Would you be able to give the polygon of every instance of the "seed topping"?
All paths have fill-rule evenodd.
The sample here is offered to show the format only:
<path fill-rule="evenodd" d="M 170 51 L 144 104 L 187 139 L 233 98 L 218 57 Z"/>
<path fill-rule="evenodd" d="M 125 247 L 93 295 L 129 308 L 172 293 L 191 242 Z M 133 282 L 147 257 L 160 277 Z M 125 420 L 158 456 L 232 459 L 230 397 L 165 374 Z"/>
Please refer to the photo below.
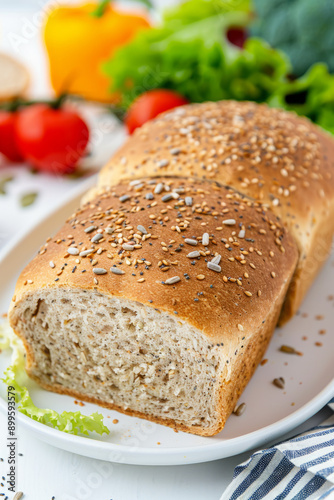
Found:
<path fill-rule="evenodd" d="M 198 240 L 187 238 L 185 239 L 185 243 L 186 243 L 193 246 L 197 246 L 198 242 L 196 241 Z"/>
<path fill-rule="evenodd" d="M 87 233 L 88 234 L 92 232 L 98 228 L 95 226 L 90 226 L 84 230 L 86 234 Z"/>
<path fill-rule="evenodd" d="M 114 274 L 118 275 L 122 275 L 126 273 L 122 270 L 121 269 L 112 267 L 111 269 L 110 267 L 110 271 Z"/>
<path fill-rule="evenodd" d="M 103 240 L 103 235 L 104 234 L 99 233 L 95 234 L 91 239 L 92 244 L 93 243 L 98 243 L 102 238 Z"/>
<path fill-rule="evenodd" d="M 169 285 L 175 284 L 176 283 L 180 281 L 182 279 L 178 276 L 173 276 L 175 277 L 172 277 L 168 279 L 164 282 L 164 284 Z"/>
<path fill-rule="evenodd" d="M 98 275 L 102 275 L 107 274 L 107 270 L 103 268 L 93 268 L 93 270 L 94 274 Z"/>

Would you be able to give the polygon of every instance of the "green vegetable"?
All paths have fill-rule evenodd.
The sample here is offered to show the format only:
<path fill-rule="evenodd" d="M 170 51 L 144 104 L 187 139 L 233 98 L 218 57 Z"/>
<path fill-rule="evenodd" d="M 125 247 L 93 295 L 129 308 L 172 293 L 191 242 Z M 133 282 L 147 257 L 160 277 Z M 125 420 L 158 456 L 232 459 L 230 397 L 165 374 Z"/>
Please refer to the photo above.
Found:
<path fill-rule="evenodd" d="M 281 107 L 296 112 L 300 115 L 305 115 L 325 129 L 334 134 L 334 75 L 329 74 L 326 65 L 319 63 L 311 68 L 304 76 L 292 82 L 288 82 L 276 89 L 273 95 L 267 102 L 274 107 Z"/>
<path fill-rule="evenodd" d="M 93 431 L 101 435 L 104 433 L 109 434 L 109 430 L 103 423 L 103 415 L 96 412 L 89 416 L 82 415 L 80 411 L 70 412 L 65 411 L 60 414 L 53 410 L 49 409 L 42 409 L 35 406 L 30 396 L 27 388 L 23 385 L 26 380 L 24 348 L 22 342 L 14 333 L 6 321 L 0 327 L 0 350 L 12 348 L 12 364 L 4 373 L 4 378 L 1 379 L 6 385 L 15 387 L 16 397 L 18 405 L 17 408 L 20 412 L 36 421 L 65 432 L 72 434 L 82 434 L 87 435 Z"/>
<path fill-rule="evenodd" d="M 173 27 L 174 32 L 177 29 L 175 25 L 176 23 L 180 26 L 193 23 L 209 17 L 234 12 L 241 12 L 249 14 L 251 10 L 251 0 L 199 0 L 187 0 L 189 1 L 182 2 L 176 7 L 168 9 L 165 11 L 163 16 L 164 24 Z"/>
<path fill-rule="evenodd" d="M 327 63 L 330 72 L 334 72 L 334 55 L 333 51 L 334 41 L 334 2 L 330 0 L 253 0 L 256 16 L 251 28 L 252 35 L 263 38 L 273 47 L 283 50 L 290 58 L 293 68 L 293 73 L 297 76 L 304 74 L 313 63 L 320 61 Z"/>
<path fill-rule="evenodd" d="M 291 75 L 293 68 L 287 56 L 281 51 L 271 47 L 266 41 L 254 38 L 248 38 L 243 51 L 227 42 L 226 33 L 228 28 L 248 26 L 251 19 L 249 0 L 218 0 L 214 2 L 207 0 L 189 0 L 165 13 L 160 26 L 140 32 L 130 43 L 117 50 L 110 61 L 104 65 L 104 70 L 111 80 L 112 91 L 118 91 L 122 96 L 121 108 L 127 109 L 136 97 L 148 90 L 155 88 L 171 89 L 186 97 L 191 102 L 214 101 L 228 99 L 267 102 L 271 105 L 294 111 L 309 118 L 334 134 L 334 77 L 329 73 L 324 64 L 316 64 L 302 77 L 292 80 Z M 262 34 L 268 18 L 267 34 L 263 35 L 270 43 L 286 49 L 287 43 L 303 50 L 307 46 L 306 52 L 309 57 L 318 45 L 314 40 L 320 40 L 321 45 L 326 35 L 317 31 L 322 21 L 326 34 L 333 19 L 334 2 L 319 0 L 315 15 L 315 27 L 310 21 L 314 8 L 310 0 L 254 0 L 258 16 L 252 32 Z M 305 63 L 300 53 L 294 58 L 293 49 L 290 55 L 295 69 L 297 60 L 307 68 L 319 55 Z M 327 51 L 334 43 L 334 34 L 333 42 L 326 45 L 328 58 L 321 56 L 334 68 L 334 56 Z M 294 25 L 299 21 L 298 34 L 314 48 L 299 43 Z M 326 6 L 321 13 L 319 3 Z M 284 8 L 292 15 L 287 16 Z M 328 18 L 322 15 L 327 11 Z"/>
<path fill-rule="evenodd" d="M 153 88 L 163 88 L 175 90 L 193 102 L 226 99 L 251 100 L 262 101 L 267 99 L 283 80 L 290 68 L 287 60 L 281 53 L 270 48 L 266 43 L 259 40 L 248 40 L 243 51 L 228 42 L 225 35 L 228 28 L 232 26 L 245 26 L 249 21 L 248 2 L 211 2 L 204 0 L 191 0 L 166 13 L 162 26 L 140 32 L 133 41 L 117 50 L 110 61 L 103 66 L 105 71 L 112 81 L 112 90 L 122 92 L 122 104 L 126 109 L 138 95 Z"/>

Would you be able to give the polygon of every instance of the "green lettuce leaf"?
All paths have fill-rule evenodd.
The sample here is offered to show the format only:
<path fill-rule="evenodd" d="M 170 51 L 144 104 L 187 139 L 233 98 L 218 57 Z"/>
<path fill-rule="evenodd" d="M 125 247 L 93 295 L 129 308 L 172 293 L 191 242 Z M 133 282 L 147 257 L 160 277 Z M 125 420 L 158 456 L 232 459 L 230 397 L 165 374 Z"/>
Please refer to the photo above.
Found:
<path fill-rule="evenodd" d="M 96 412 L 89 416 L 83 415 L 80 411 L 72 412 L 65 411 L 60 414 L 54 410 L 38 408 L 34 404 L 30 396 L 27 388 L 23 385 L 27 378 L 25 370 L 25 352 L 24 347 L 21 341 L 14 333 L 7 322 L 0 325 L 0 351 L 11 347 L 12 353 L 11 367 L 10 365 L 4 373 L 4 377 L 1 379 L 7 386 L 11 386 L 15 388 L 16 400 L 18 404 L 17 408 L 20 412 L 36 421 L 64 432 L 77 435 L 78 434 L 88 435 L 91 431 L 101 435 L 104 433 L 109 434 L 109 430 L 103 423 L 103 415 Z"/>
<path fill-rule="evenodd" d="M 190 24 L 212 16 L 221 15 L 233 12 L 244 13 L 249 15 L 252 9 L 251 0 L 188 0 L 181 3 L 175 7 L 164 10 L 163 17 L 164 25 L 169 26 L 175 31 L 183 25 Z"/>
<path fill-rule="evenodd" d="M 245 52 L 227 42 L 225 34 L 229 26 L 246 26 L 249 21 L 249 2 L 235 0 L 211 2 L 204 0 L 191 0 L 167 11 L 160 26 L 142 31 L 130 42 L 116 51 L 110 61 L 104 64 L 103 70 L 110 77 L 112 90 L 121 92 L 122 98 L 122 107 L 127 108 L 136 97 L 146 91 L 155 88 L 165 88 L 175 90 L 194 102 L 232 98 L 249 99 L 262 99 L 271 91 L 272 83 L 268 89 L 268 74 L 273 80 L 281 75 L 281 69 L 277 70 L 277 66 L 287 68 L 287 60 L 279 53 L 274 51 L 265 43 L 258 41 L 254 45 L 248 44 Z M 267 74 L 264 78 L 255 79 L 247 84 L 244 80 L 251 74 L 262 71 L 264 61 Z"/>
<path fill-rule="evenodd" d="M 117 50 L 110 61 L 104 64 L 104 71 L 111 79 L 113 91 L 118 91 L 122 96 L 121 106 L 126 110 L 137 96 L 150 89 L 161 88 L 175 90 L 184 96 L 191 102 L 214 101 L 228 99 L 265 101 L 280 84 L 281 84 L 290 68 L 287 58 L 280 52 L 273 49 L 265 42 L 256 39 L 248 40 L 243 51 L 232 45 L 226 39 L 225 32 L 229 26 L 245 26 L 248 21 L 248 13 L 234 11 L 223 13 L 219 11 L 209 17 L 205 17 L 190 23 L 173 21 L 169 21 L 161 27 L 140 32 L 133 41 Z M 202 0 L 193 0 L 187 4 L 199 5 L 209 3 Z"/>
<path fill-rule="evenodd" d="M 249 38 L 242 50 L 229 43 L 226 34 L 229 27 L 252 27 L 252 33 L 257 33 L 252 22 L 251 8 L 249 0 L 189 0 L 165 12 L 159 25 L 154 28 L 142 31 L 129 43 L 115 51 L 111 59 L 104 64 L 103 70 L 110 79 L 112 91 L 118 91 L 122 97 L 120 108 L 124 114 L 135 98 L 146 91 L 157 88 L 171 89 L 186 97 L 191 102 L 217 101 L 226 99 L 245 100 L 268 103 L 306 116 L 325 129 L 334 133 L 334 76 L 329 73 L 326 65 L 319 63 L 313 65 L 307 73 L 292 82 L 291 77 L 293 66 L 285 53 L 272 47 L 263 39 Z M 270 2 L 263 0 L 257 0 L 256 5 L 261 19 L 265 19 L 267 11 L 286 4 L 289 0 L 274 0 Z M 285 34 L 289 32 L 289 24 L 284 13 L 284 18 Z M 271 37 L 280 36 L 282 30 L 270 31 Z M 273 22 L 282 22 L 273 15 Z M 301 9 L 301 1 L 294 0 L 295 5 L 299 2 Z M 273 38 L 266 39 L 273 44 Z"/>

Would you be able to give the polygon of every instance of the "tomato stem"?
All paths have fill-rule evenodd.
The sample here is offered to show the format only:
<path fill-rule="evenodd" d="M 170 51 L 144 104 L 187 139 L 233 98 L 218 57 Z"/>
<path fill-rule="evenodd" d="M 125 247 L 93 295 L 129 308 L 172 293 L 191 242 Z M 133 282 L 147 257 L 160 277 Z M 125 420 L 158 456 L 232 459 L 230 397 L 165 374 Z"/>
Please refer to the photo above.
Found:
<path fill-rule="evenodd" d="M 0 103 L 0 111 L 5 111 L 13 113 L 17 112 L 21 108 L 27 107 L 38 104 L 42 104 L 46 105 L 55 110 L 59 109 L 62 107 L 65 100 L 68 96 L 65 92 L 58 97 L 54 99 L 50 100 L 25 100 L 21 98 L 17 98 L 11 101 L 7 101 L 3 103 Z M 123 122 L 125 117 L 126 111 L 124 108 L 116 105 L 105 105 L 104 108 L 108 111 L 112 113 L 120 122 Z M 77 98 L 81 100 L 80 96 Z M 72 98 L 77 96 L 71 96 Z"/>
<path fill-rule="evenodd" d="M 91 16 L 98 18 L 101 18 L 104 14 L 110 1 L 111 0 L 101 0 L 97 6 L 96 9 L 91 12 Z M 149 0 L 134 0 L 140 3 L 141 3 L 147 7 L 149 9 L 153 8 L 153 3 Z"/>
<path fill-rule="evenodd" d="M 67 97 L 67 95 L 66 93 L 62 93 L 56 99 L 49 101 L 49 104 L 51 108 L 56 110 L 61 108 L 64 102 Z"/>
<path fill-rule="evenodd" d="M 103 16 L 107 7 L 110 2 L 110 0 L 103 0 L 97 5 L 96 9 L 91 12 L 91 14 L 94 18 L 95 17 L 99 18 Z"/>
<path fill-rule="evenodd" d="M 44 99 L 46 100 L 25 100 L 21 98 L 17 98 L 0 104 L 0 110 L 11 112 L 17 112 L 21 107 L 26 107 L 37 104 L 44 104 L 49 106 L 53 109 L 60 109 L 64 102 L 67 97 L 67 93 L 63 93 L 58 97 L 54 99 L 50 100 Z"/>

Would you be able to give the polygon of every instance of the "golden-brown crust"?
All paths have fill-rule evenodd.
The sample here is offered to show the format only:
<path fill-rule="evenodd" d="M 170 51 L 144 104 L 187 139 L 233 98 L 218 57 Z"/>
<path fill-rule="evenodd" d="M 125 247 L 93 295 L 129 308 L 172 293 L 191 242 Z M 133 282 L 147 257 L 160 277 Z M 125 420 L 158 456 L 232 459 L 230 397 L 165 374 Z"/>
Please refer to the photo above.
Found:
<path fill-rule="evenodd" d="M 203 181 L 164 178 L 158 180 L 170 190 L 158 194 L 152 193 L 157 187 L 150 179 L 130 187 L 128 183 L 115 187 L 113 193 L 107 193 L 74 214 L 56 236 L 44 245 L 37 256 L 20 275 L 15 292 L 16 304 L 28 293 L 46 287 L 76 288 L 99 291 L 117 297 L 124 297 L 169 313 L 191 324 L 213 340 L 228 336 L 233 338 L 256 330 L 280 291 L 290 281 L 297 259 L 297 249 L 291 237 L 272 213 L 244 198 L 232 190 Z M 221 255 L 220 272 L 209 269 L 208 264 L 216 254 Z M 82 258 L 79 253 L 94 246 L 94 250 L 90 256 Z M 210 234 L 210 244 L 202 245 L 202 239 L 204 233 Z M 184 199 L 192 197 L 192 206 L 186 206 Z M 143 235 L 137 228 L 139 224 L 149 233 Z M 200 252 L 200 257 L 188 257 L 193 251 Z M 168 279 L 176 277 L 179 281 L 169 285 Z M 99 230 L 101 235 L 99 242 L 92 242 L 96 237 Z M 95 274 L 98 269 L 104 269 L 105 275 Z M 181 197 L 166 201 L 171 196 Z M 96 229 L 85 232 L 91 226 Z"/>
<path fill-rule="evenodd" d="M 267 203 L 275 212 L 292 226 L 300 225 L 299 218 L 307 220 L 310 211 L 315 211 L 334 197 L 334 142 L 331 137 L 306 119 L 285 111 L 250 102 L 221 101 L 221 102 L 188 105 L 163 114 L 139 128 L 101 171 L 98 184 L 102 186 L 112 186 L 122 180 L 163 175 L 190 176 L 220 181 L 263 203 Z"/>
<path fill-rule="evenodd" d="M 99 177 L 99 186 L 112 186 L 121 180 L 160 175 L 191 176 L 219 181 L 269 206 L 290 231 L 298 246 L 300 257 L 298 272 L 300 279 L 295 276 L 295 287 L 288 293 L 284 321 L 295 313 L 308 288 L 313 281 L 324 260 L 318 259 L 318 266 L 312 266 L 317 257 L 313 252 L 319 238 L 329 252 L 328 234 L 333 235 L 334 228 L 334 142 L 331 137 L 306 119 L 298 117 L 292 113 L 249 102 L 220 101 L 222 102 L 188 105 L 163 114 L 139 129 L 133 135 L 102 170 Z"/>

